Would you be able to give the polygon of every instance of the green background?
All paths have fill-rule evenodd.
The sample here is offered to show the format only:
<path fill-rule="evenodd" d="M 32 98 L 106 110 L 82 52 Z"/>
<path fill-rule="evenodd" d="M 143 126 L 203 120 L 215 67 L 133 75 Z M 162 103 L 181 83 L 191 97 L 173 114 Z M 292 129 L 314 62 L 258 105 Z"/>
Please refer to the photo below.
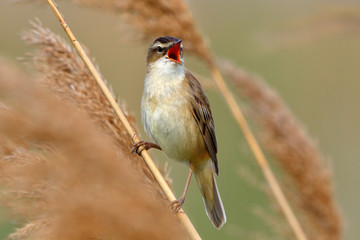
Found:
<path fill-rule="evenodd" d="M 306 127 L 319 144 L 321 151 L 330 159 L 334 175 L 335 192 L 344 220 L 344 239 L 357 240 L 360 235 L 360 193 L 358 188 L 360 163 L 359 155 L 360 129 L 360 1 L 306 1 L 256 0 L 230 1 L 198 0 L 189 3 L 194 17 L 198 26 L 209 41 L 214 55 L 230 59 L 250 72 L 254 72 L 264 77 L 285 101 L 296 116 Z M 193 180 L 184 208 L 204 239 L 248 239 L 247 233 L 262 233 L 271 237 L 271 227 L 254 213 L 259 207 L 269 209 L 269 204 L 265 194 L 259 188 L 255 188 L 240 176 L 243 169 L 249 170 L 263 182 L 263 178 L 244 140 L 241 132 L 236 125 L 221 96 L 212 90 L 207 90 L 215 120 L 219 147 L 220 174 L 218 183 L 229 221 L 220 232 L 213 228 L 205 213 L 199 191 Z M 120 17 L 107 12 L 97 11 L 76 5 L 68 1 L 63 1 L 59 5 L 73 31 L 81 42 L 88 47 L 105 77 L 112 85 L 116 94 L 128 104 L 136 118 L 140 129 L 140 102 L 145 72 L 145 58 L 149 44 L 131 43 L 128 39 L 128 32 L 124 28 Z M 7 1 L 0 1 L 0 55 L 18 64 L 16 58 L 31 50 L 20 38 L 20 32 L 30 28 L 29 21 L 37 17 L 43 22 L 44 26 L 65 37 L 62 29 L 48 6 L 44 4 L 11 4 Z M 166 158 L 160 153 L 153 151 L 154 155 L 163 162 L 169 161 L 175 190 L 178 196 L 182 193 L 187 173 L 186 167 Z M 203 65 L 185 52 L 185 66 L 193 72 L 209 76 Z M 0 228 L 0 239 L 4 239 L 8 233 L 13 231 L 13 226 L 3 213 Z M 283 239 L 279 236 L 272 239 Z"/>

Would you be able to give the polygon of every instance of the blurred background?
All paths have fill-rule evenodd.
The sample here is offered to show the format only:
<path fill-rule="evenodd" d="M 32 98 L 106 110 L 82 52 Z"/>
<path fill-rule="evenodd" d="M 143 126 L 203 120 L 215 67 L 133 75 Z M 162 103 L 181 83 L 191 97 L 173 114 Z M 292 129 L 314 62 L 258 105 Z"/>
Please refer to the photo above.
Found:
<path fill-rule="evenodd" d="M 306 127 L 311 135 L 316 139 L 323 154 L 330 159 L 336 198 L 340 206 L 344 221 L 344 239 L 354 240 L 360 237 L 360 192 L 356 186 L 360 180 L 360 153 L 359 149 L 360 137 L 360 43 L 360 2 L 348 0 L 338 1 L 298 1 L 230 0 L 226 1 L 204 0 L 188 2 L 199 29 L 209 41 L 213 55 L 230 59 L 248 71 L 264 77 L 283 99 L 296 116 Z M 254 188 L 241 175 L 242 169 L 247 169 L 262 182 L 264 182 L 261 172 L 221 96 L 214 90 L 208 88 L 207 93 L 209 97 L 215 121 L 219 147 L 220 175 L 217 180 L 229 221 L 220 232 L 213 228 L 205 213 L 200 193 L 194 180 L 192 182 L 184 209 L 204 239 L 237 239 L 262 233 L 271 236 L 271 229 L 258 213 L 260 209 L 268 209 L 270 205 L 265 193 L 260 188 Z M 70 26 L 80 42 L 87 46 L 104 76 L 111 84 L 117 96 L 128 105 L 137 120 L 139 130 L 143 132 L 140 117 L 140 103 L 145 72 L 145 59 L 150 42 L 143 44 L 131 41 L 120 17 L 112 13 L 85 8 L 68 1 L 61 1 L 59 6 Z M 46 4 L 14 4 L 9 1 L 0 1 L 0 56 L 18 65 L 31 75 L 37 73 L 15 60 L 32 50 L 20 38 L 20 33 L 30 28 L 29 21 L 39 18 L 43 25 L 67 39 L 55 16 Z M 165 158 L 162 153 L 152 150 L 152 154 L 162 164 L 169 162 L 174 188 L 177 196 L 181 195 L 186 179 L 187 167 Z M 196 59 L 185 53 L 185 66 L 193 72 L 206 76 L 210 76 L 205 67 Z M 0 228 L 0 239 L 4 239 L 16 226 L 2 213 Z M 141 137 L 148 139 L 144 132 Z"/>

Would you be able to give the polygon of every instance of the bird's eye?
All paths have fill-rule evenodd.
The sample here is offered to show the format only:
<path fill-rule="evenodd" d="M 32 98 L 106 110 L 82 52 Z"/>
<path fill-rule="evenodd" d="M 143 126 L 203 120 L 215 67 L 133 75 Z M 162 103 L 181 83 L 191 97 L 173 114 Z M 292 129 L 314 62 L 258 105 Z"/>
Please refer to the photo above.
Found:
<path fill-rule="evenodd" d="M 163 50 L 163 48 L 159 46 L 158 45 L 157 50 L 158 52 L 162 52 Z"/>

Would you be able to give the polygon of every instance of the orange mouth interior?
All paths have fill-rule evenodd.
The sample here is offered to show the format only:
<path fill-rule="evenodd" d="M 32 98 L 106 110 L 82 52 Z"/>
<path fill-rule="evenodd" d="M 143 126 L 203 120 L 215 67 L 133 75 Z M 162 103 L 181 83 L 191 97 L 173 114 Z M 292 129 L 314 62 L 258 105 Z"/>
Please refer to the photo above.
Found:
<path fill-rule="evenodd" d="M 180 42 L 176 44 L 168 50 L 167 54 L 168 58 L 173 60 L 177 62 L 178 63 L 179 63 L 181 62 L 181 58 L 180 47 L 181 42 Z"/>

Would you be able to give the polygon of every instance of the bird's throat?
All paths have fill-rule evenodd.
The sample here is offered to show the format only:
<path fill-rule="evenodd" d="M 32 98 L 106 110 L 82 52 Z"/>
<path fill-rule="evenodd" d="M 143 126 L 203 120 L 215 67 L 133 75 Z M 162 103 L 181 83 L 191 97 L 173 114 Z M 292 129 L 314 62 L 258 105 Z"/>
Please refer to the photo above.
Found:
<path fill-rule="evenodd" d="M 168 50 L 167 54 L 168 58 L 180 64 L 181 63 L 181 59 L 180 44 L 182 43 L 178 43 L 176 44 Z"/>
<path fill-rule="evenodd" d="M 151 82 L 156 82 L 160 83 L 173 82 L 182 81 L 185 77 L 185 69 L 183 65 L 181 64 L 175 63 L 174 61 L 165 57 L 160 59 L 159 59 L 150 65 L 148 70 L 147 77 L 151 79 Z"/>

